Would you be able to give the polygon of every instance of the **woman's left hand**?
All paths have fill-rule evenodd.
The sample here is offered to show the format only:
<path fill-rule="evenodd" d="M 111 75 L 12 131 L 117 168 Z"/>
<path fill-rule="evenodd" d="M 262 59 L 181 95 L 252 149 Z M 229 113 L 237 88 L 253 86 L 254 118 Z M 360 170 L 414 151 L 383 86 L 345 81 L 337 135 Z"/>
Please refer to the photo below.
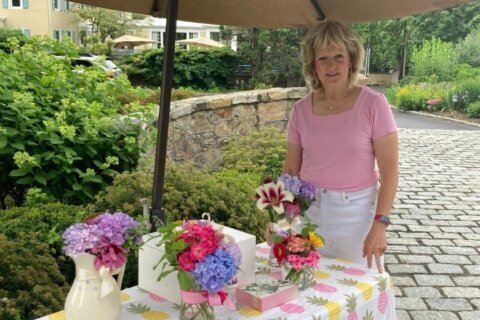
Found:
<path fill-rule="evenodd" d="M 387 245 L 386 230 L 386 226 L 380 222 L 374 221 L 370 230 L 364 242 L 363 251 L 363 257 L 367 257 L 367 263 L 369 268 L 372 268 L 372 260 L 374 257 L 379 273 L 383 273 L 383 269 L 380 257 L 386 251 Z"/>

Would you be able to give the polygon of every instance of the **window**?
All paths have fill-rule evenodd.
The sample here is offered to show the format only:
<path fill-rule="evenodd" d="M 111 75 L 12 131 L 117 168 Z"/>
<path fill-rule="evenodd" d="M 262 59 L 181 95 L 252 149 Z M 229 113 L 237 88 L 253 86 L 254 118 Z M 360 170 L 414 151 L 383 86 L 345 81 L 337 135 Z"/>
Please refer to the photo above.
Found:
<path fill-rule="evenodd" d="M 175 38 L 176 42 L 178 40 L 182 40 L 187 39 L 187 33 L 185 32 L 177 32 L 176 35 L 176 40 Z"/>
<path fill-rule="evenodd" d="M 60 40 L 61 38 L 61 32 L 58 30 L 54 30 L 53 32 L 53 36 L 55 40 Z"/>
<path fill-rule="evenodd" d="M 157 42 L 159 43 L 153 44 L 157 46 L 157 48 L 161 48 L 162 46 L 162 32 L 154 32 L 156 31 L 152 32 L 152 40 L 159 41 Z"/>
<path fill-rule="evenodd" d="M 198 38 L 199 36 L 198 32 L 189 32 L 189 36 L 188 37 L 189 39 Z"/>
<path fill-rule="evenodd" d="M 219 41 L 218 42 L 222 39 L 220 39 L 220 32 L 210 32 L 209 35 L 210 35 L 210 39 L 215 41 Z"/>
<path fill-rule="evenodd" d="M 65 0 L 64 5 L 65 10 L 70 10 L 71 8 L 71 6 L 70 1 L 66 0 Z"/>
<path fill-rule="evenodd" d="M 10 8 L 23 8 L 22 0 L 10 0 Z"/>
<path fill-rule="evenodd" d="M 60 0 L 53 0 L 53 8 L 54 10 L 58 10 L 62 9 L 60 7 Z"/>

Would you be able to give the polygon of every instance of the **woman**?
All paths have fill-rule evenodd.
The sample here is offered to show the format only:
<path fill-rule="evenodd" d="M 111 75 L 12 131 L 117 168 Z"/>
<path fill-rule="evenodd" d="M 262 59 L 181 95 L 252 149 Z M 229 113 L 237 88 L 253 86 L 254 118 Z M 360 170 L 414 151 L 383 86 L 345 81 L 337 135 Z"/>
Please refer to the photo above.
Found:
<path fill-rule="evenodd" d="M 387 247 L 386 230 L 397 187 L 398 173 L 398 145 L 397 130 L 390 107 L 384 96 L 367 87 L 356 85 L 356 79 L 362 63 L 364 52 L 360 42 L 351 29 L 341 22 L 323 21 L 308 31 L 302 43 L 302 59 L 304 76 L 309 84 L 311 92 L 295 104 L 291 113 L 288 128 L 288 144 L 284 172 L 310 182 L 317 186 L 317 199 L 306 213 L 319 227 L 318 231 L 325 239 L 326 244 L 321 253 L 366 264 L 371 268 L 373 259 L 379 272 L 383 272 L 382 256 Z M 378 189 L 379 178 L 375 168 L 375 159 L 378 166 L 381 182 Z"/>

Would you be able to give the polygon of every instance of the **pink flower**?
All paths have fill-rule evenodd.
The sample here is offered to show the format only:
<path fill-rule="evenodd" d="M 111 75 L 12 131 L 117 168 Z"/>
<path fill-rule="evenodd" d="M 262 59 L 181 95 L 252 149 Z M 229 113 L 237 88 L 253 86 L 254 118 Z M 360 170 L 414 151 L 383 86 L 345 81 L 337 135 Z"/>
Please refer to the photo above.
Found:
<path fill-rule="evenodd" d="M 190 252 L 192 259 L 199 261 L 201 261 L 205 260 L 205 256 L 209 254 L 209 247 L 212 247 L 210 246 L 207 247 L 205 244 L 207 243 L 202 243 L 200 244 L 195 244 L 191 245 L 190 250 Z"/>
<path fill-rule="evenodd" d="M 194 270 L 195 266 L 195 262 L 193 259 L 189 250 L 180 253 L 177 259 L 178 259 L 179 269 L 188 272 Z"/>
<path fill-rule="evenodd" d="M 122 267 L 126 262 L 126 257 L 127 251 L 121 247 L 115 244 L 104 241 L 92 248 L 92 253 L 96 256 L 94 260 L 94 266 L 95 270 L 99 270 L 101 266 L 110 268 L 110 270 Z"/>
<path fill-rule="evenodd" d="M 284 202 L 283 204 L 288 217 L 293 218 L 297 217 L 300 215 L 301 211 L 301 206 L 299 202 L 298 201 L 294 201 L 293 203 L 288 202 Z"/>
<path fill-rule="evenodd" d="M 272 182 L 262 185 L 256 189 L 257 204 L 257 208 L 261 210 L 265 208 L 270 205 L 278 214 L 284 213 L 284 209 L 283 202 L 291 202 L 295 199 L 291 192 L 285 190 L 285 186 L 283 182 L 279 181 L 276 183 Z"/>

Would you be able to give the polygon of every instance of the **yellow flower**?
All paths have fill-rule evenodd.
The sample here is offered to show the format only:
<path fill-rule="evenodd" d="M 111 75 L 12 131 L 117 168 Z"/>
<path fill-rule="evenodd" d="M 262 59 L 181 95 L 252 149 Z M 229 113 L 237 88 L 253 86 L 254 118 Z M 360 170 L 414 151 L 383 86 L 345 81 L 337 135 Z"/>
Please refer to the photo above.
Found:
<path fill-rule="evenodd" d="M 316 247 L 324 247 L 324 241 L 322 237 L 318 236 L 315 232 L 311 231 L 309 233 L 309 239 L 313 246 Z"/>

